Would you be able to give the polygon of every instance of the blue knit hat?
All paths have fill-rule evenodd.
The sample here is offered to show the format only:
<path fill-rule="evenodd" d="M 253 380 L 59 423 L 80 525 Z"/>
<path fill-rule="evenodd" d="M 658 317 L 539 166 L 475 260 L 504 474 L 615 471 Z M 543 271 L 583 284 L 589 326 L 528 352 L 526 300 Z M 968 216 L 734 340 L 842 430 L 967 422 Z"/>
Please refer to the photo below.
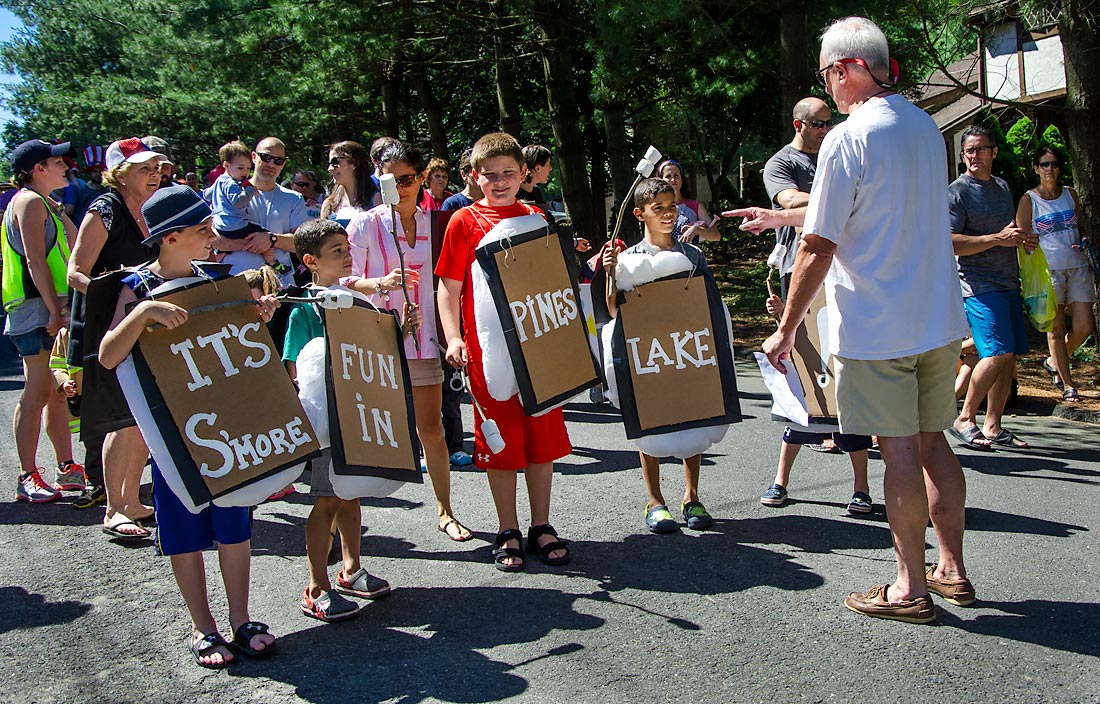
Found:
<path fill-rule="evenodd" d="M 196 192 L 186 185 L 174 185 L 157 190 L 142 207 L 142 215 L 150 231 L 149 237 L 144 240 L 143 244 L 149 245 L 157 242 L 169 233 L 200 224 L 212 217 L 212 211 L 203 199 Z"/>

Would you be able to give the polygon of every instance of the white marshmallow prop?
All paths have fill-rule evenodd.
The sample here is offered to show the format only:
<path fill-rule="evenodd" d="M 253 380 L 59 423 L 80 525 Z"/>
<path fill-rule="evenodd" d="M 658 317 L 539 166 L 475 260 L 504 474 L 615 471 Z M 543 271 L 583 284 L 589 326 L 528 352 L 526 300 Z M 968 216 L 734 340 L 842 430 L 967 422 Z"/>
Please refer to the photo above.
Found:
<path fill-rule="evenodd" d="M 309 341 L 301 350 L 296 363 L 299 389 L 299 397 L 308 419 L 313 426 L 317 440 L 323 449 L 331 446 L 329 422 L 325 359 L 326 341 L 323 336 Z M 386 497 L 398 490 L 405 482 L 369 476 L 337 475 L 329 462 L 329 476 L 336 495 L 342 499 L 349 500 L 365 497 Z"/>
<path fill-rule="evenodd" d="M 471 268 L 471 278 L 474 301 L 474 321 L 478 339 L 482 352 L 482 361 L 487 389 L 491 397 L 498 401 L 506 401 L 519 393 L 519 388 L 500 318 L 488 282 L 488 278 L 476 259 Z M 527 215 L 502 220 L 479 241 L 478 248 L 495 241 L 506 240 L 524 233 L 546 228 L 546 221 L 541 215 Z M 567 400 L 533 415 L 542 415 L 568 402 Z"/>
<path fill-rule="evenodd" d="M 471 391 L 468 377 L 464 369 L 458 369 L 462 383 L 462 387 L 470 396 L 474 409 L 482 418 L 481 430 L 487 446 L 493 454 L 498 454 L 505 448 L 506 444 L 495 421 L 488 417 L 478 401 Z M 430 339 L 446 357 L 446 349 L 434 338 Z"/>
<path fill-rule="evenodd" d="M 194 503 L 168 447 L 168 443 L 156 421 L 131 354 L 116 369 L 116 375 L 136 423 L 165 482 L 188 511 L 197 514 L 212 503 L 221 507 L 233 507 L 256 506 L 266 500 L 268 496 L 296 481 L 304 471 L 305 463 L 295 464 L 217 497 L 210 502 L 199 504 Z M 203 281 L 200 277 L 187 277 L 167 282 L 151 290 L 150 297 L 167 294 L 175 290 Z"/>
<path fill-rule="evenodd" d="M 692 263 L 683 253 L 670 251 L 663 251 L 653 255 L 623 253 L 619 255 L 616 271 L 616 282 L 619 290 L 627 291 L 660 278 L 692 270 Z M 684 459 L 703 453 L 723 439 L 728 429 L 729 425 L 718 425 L 644 436 L 634 439 L 636 446 L 645 454 L 656 457 L 673 457 Z M 612 340 L 618 321 L 617 317 L 603 327 L 602 334 L 604 369 L 608 387 L 607 398 L 617 408 L 621 407 L 617 386 L 617 377 L 613 361 Z M 727 310 L 723 307 L 732 357 L 732 323 Z"/>

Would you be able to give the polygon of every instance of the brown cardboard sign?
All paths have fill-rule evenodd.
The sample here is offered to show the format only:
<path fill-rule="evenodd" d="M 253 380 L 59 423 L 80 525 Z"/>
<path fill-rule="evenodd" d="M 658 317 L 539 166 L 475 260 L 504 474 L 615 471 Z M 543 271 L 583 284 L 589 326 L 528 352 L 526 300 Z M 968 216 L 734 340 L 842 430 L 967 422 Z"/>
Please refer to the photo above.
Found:
<path fill-rule="evenodd" d="M 725 416 L 725 405 L 712 319 L 703 276 L 690 278 L 655 281 L 624 293 L 625 300 L 618 313 L 627 351 L 627 359 L 640 430 L 646 430 Z"/>
<path fill-rule="evenodd" d="M 135 362 L 148 371 L 175 427 L 171 429 L 181 442 L 167 442 L 183 450 L 189 462 L 172 453 L 187 489 L 197 505 L 319 454 L 319 446 L 265 324 L 259 319 L 247 282 L 240 276 L 213 282 L 204 282 L 156 297 L 190 310 L 187 323 L 172 330 L 158 328 L 144 331 L 135 350 Z M 153 413 L 164 420 L 164 413 L 155 407 Z"/>
<path fill-rule="evenodd" d="M 477 250 L 477 258 L 485 272 L 503 328 L 516 376 L 525 413 L 537 413 L 600 383 L 597 365 L 589 346 L 587 326 L 580 305 L 576 273 L 570 263 L 572 247 L 560 237 L 543 228 L 484 245 Z"/>
<path fill-rule="evenodd" d="M 326 333 L 326 366 L 329 379 L 328 388 L 329 423 L 334 473 L 361 476 L 375 476 L 418 483 L 423 483 L 419 460 L 420 448 L 415 426 L 411 385 L 399 322 L 395 313 L 376 309 L 365 302 L 356 300 L 353 306 L 347 309 L 321 310 Z"/>
<path fill-rule="evenodd" d="M 829 353 L 828 337 L 829 331 L 825 289 L 823 286 L 810 307 L 806 317 L 796 332 L 796 341 L 791 355 L 805 394 L 807 410 L 811 422 L 834 422 L 838 417 L 834 361 Z"/>

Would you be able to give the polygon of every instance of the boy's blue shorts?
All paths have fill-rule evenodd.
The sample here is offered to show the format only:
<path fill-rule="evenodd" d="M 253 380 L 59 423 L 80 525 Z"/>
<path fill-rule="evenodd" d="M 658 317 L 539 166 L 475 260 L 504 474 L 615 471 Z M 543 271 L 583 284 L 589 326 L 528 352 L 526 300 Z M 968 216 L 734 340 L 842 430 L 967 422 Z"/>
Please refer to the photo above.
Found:
<path fill-rule="evenodd" d="M 1019 355 L 1026 354 L 1029 350 L 1022 298 L 1020 292 L 1016 291 L 992 291 L 964 298 L 964 304 L 972 336 L 980 359 L 1011 353 Z"/>
<path fill-rule="evenodd" d="M 212 548 L 215 543 L 226 545 L 241 543 L 250 539 L 252 533 L 248 507 L 220 507 L 212 504 L 196 514 L 189 512 L 172 491 L 154 461 L 152 465 L 153 492 L 157 529 L 157 543 L 161 554 L 167 556 L 197 552 Z"/>

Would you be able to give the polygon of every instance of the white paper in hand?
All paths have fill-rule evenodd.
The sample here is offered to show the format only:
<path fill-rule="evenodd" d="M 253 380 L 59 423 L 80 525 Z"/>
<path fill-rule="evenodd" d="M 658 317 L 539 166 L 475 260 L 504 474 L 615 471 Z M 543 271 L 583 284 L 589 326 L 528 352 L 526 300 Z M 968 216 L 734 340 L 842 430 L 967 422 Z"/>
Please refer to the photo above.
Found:
<path fill-rule="evenodd" d="M 804 392 L 796 369 L 791 361 L 787 360 L 786 366 L 787 370 L 786 375 L 782 374 L 771 364 L 766 355 L 761 352 L 754 352 L 755 356 L 761 371 L 762 377 L 773 399 L 772 413 L 789 419 L 794 423 L 806 427 L 809 423 L 808 411 Z"/>

